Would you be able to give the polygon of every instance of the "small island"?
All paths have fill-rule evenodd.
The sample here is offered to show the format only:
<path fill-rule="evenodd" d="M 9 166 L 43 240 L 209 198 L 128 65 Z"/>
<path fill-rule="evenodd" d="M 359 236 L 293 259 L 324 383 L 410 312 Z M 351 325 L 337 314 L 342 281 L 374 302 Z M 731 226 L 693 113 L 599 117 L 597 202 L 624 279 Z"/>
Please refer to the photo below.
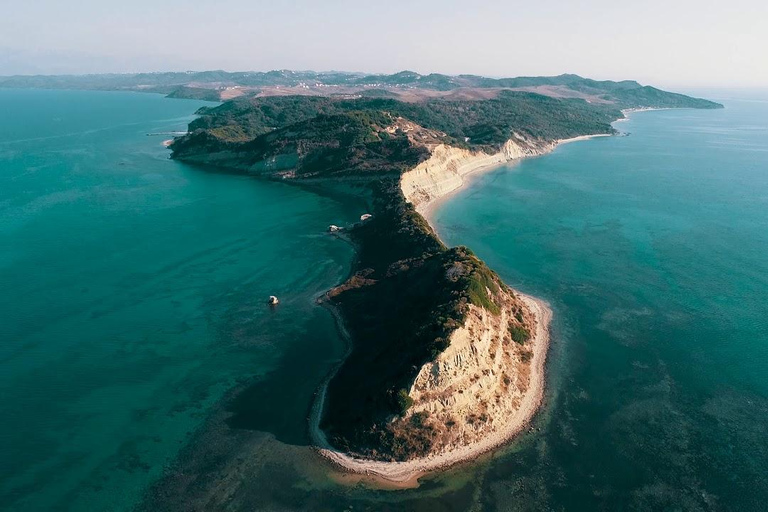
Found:
<path fill-rule="evenodd" d="M 333 227 L 356 247 L 357 257 L 349 279 L 327 292 L 321 301 L 335 316 L 350 346 L 346 357 L 333 369 L 318 391 L 310 420 L 310 433 L 319 453 L 348 470 L 396 482 L 408 482 L 424 473 L 469 460 L 504 443 L 525 428 L 542 401 L 551 312 L 544 302 L 513 290 L 467 247 L 446 247 L 427 220 L 436 202 L 462 187 L 468 174 L 520 158 L 545 154 L 567 140 L 615 133 L 610 123 L 625 116 L 623 110 L 645 108 L 720 108 L 718 104 L 628 82 L 601 82 L 570 76 L 479 81 L 470 87 L 458 78 L 432 75 L 418 79 L 406 72 L 377 79 L 386 86 L 335 96 L 254 94 L 202 109 L 187 133 L 170 144 L 173 159 L 292 183 L 356 202 L 366 216 L 352 226 Z"/>

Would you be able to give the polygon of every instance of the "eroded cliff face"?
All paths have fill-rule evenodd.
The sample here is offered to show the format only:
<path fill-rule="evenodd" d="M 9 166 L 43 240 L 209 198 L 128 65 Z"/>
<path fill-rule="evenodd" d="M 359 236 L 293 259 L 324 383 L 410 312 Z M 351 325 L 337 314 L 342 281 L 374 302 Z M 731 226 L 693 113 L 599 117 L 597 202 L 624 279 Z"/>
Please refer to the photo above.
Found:
<path fill-rule="evenodd" d="M 530 398 L 526 400 L 526 393 L 540 391 L 532 381 L 534 351 L 541 351 L 543 347 L 535 345 L 539 319 L 529 309 L 526 303 L 509 288 L 504 288 L 494 295 L 500 310 L 497 314 L 486 308 L 470 305 L 464 324 L 451 333 L 449 346 L 433 360 L 423 365 L 408 393 L 413 402 L 406 415 L 394 421 L 393 429 L 405 438 L 420 436 L 427 442 L 429 457 L 447 454 L 495 437 L 504 438 L 509 436 L 510 425 L 523 424 L 531 415 Z"/>
<path fill-rule="evenodd" d="M 430 457 L 449 456 L 469 447 L 508 438 L 512 429 L 521 428 L 532 415 L 541 398 L 543 363 L 547 335 L 541 313 L 533 300 L 524 298 L 495 278 L 494 290 L 485 290 L 493 303 L 485 306 L 470 303 L 464 322 L 451 333 L 447 348 L 421 367 L 407 395 L 413 401 L 406 414 L 392 421 L 392 430 L 410 446 L 423 444 L 423 451 Z M 422 212 L 436 200 L 460 188 L 466 175 L 481 168 L 551 151 L 557 143 L 538 143 L 517 137 L 508 141 L 497 153 L 491 154 L 470 151 L 441 144 L 431 146 L 431 157 L 401 176 L 401 189 L 406 199 Z"/>
<path fill-rule="evenodd" d="M 441 144 L 431 147 L 431 157 L 403 174 L 401 181 L 401 188 L 406 200 L 412 203 L 420 213 L 429 203 L 460 188 L 464 182 L 464 177 L 477 170 L 494 166 L 525 157 L 540 155 L 550 151 L 557 145 L 557 141 L 549 142 L 532 141 L 516 135 L 507 141 L 498 152 L 489 154 L 481 151 L 473 151 Z"/>

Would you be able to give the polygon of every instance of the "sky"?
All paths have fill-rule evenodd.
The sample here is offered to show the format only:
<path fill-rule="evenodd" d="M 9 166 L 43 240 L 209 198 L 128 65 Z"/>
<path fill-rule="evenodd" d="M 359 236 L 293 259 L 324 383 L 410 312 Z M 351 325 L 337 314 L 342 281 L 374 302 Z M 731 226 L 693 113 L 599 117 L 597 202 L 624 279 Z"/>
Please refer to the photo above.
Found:
<path fill-rule="evenodd" d="M 477 74 L 488 76 L 531 76 L 575 73 L 597 79 L 631 79 L 660 86 L 695 87 L 713 86 L 768 87 L 768 1 L 764 0 L 555 0 L 443 0 L 323 1 L 257 0 L 133 0 L 116 2 L 109 0 L 0 0 L 0 75 L 199 70 L 260 71 L 279 69 L 328 71 L 333 70 L 389 73 L 407 69 L 422 73 Z"/>

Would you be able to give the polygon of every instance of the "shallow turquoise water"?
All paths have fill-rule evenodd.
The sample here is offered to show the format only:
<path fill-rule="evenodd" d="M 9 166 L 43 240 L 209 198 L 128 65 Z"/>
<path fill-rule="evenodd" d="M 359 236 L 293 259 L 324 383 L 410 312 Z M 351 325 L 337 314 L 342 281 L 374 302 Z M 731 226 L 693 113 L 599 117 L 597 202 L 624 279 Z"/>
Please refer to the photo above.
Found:
<path fill-rule="evenodd" d="M 307 352 L 317 366 L 338 356 L 341 350 L 330 316 L 313 304 L 315 296 L 345 277 L 352 254 L 350 248 L 322 234 L 329 223 L 343 224 L 354 216 L 341 204 L 290 186 L 207 172 L 170 161 L 161 140 L 171 137 L 146 134 L 185 129 L 200 102 L 129 93 L 0 90 L 0 348 L 0 510 L 126 510 L 138 502 L 149 484 L 161 474 L 227 390 L 243 379 L 269 374 L 297 346 L 311 343 L 318 348 Z M 283 298 L 275 312 L 263 304 L 270 293 Z"/>
<path fill-rule="evenodd" d="M 573 509 L 707 509 L 762 510 L 768 495 L 768 265 L 768 102 L 726 101 L 727 109 L 716 111 L 667 111 L 639 113 L 615 126 L 631 136 L 598 139 L 562 146 L 550 155 L 484 175 L 436 214 L 438 229 L 448 243 L 469 245 L 511 284 L 552 302 L 556 321 L 547 421 L 536 454 L 499 461 L 485 477 L 493 482 L 482 502 L 509 505 L 516 501 Z"/>
<path fill-rule="evenodd" d="M 190 168 L 171 161 L 152 132 L 182 129 L 200 103 L 131 94 L 0 90 L 0 104 L 11 116 L 0 118 L 0 399 L 0 510 L 125 510 L 145 499 L 146 510 L 764 510 L 768 492 L 768 236 L 768 103 L 728 100 L 722 111 L 666 111 L 637 114 L 616 126 L 632 135 L 569 144 L 549 155 L 487 173 L 436 212 L 436 223 L 446 243 L 468 245 L 514 286 L 550 301 L 555 312 L 546 404 L 530 432 L 494 456 L 425 480 L 419 489 L 392 492 L 347 485 L 307 447 L 306 417 L 313 391 L 342 349 L 329 315 L 313 304 L 314 296 L 345 277 L 352 255 L 348 247 L 321 234 L 327 224 L 351 221 L 360 209 L 287 186 Z M 265 294 L 283 298 L 274 314 L 262 307 Z"/>

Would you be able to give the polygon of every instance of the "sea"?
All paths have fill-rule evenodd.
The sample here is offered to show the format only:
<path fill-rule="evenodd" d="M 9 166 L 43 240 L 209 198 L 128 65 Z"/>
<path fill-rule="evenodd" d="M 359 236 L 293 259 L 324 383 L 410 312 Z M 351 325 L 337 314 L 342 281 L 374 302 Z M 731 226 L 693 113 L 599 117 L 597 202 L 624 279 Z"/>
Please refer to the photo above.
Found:
<path fill-rule="evenodd" d="M 129 92 L 0 90 L 0 511 L 263 510 L 300 511 L 722 510 L 759 511 L 768 503 L 768 201 L 768 93 L 713 90 L 706 97 L 724 102 L 726 109 L 642 111 L 614 125 L 623 135 L 564 144 L 551 153 L 481 174 L 434 213 L 433 222 L 446 244 L 469 246 L 512 286 L 550 302 L 554 313 L 545 402 L 528 431 L 507 446 L 476 461 L 427 478 L 415 489 L 375 488 L 340 473 L 313 452 L 307 434 L 307 417 L 317 385 L 346 350 L 330 314 L 316 303 L 324 291 L 345 279 L 355 258 L 352 246 L 325 233 L 329 224 L 348 225 L 364 212 L 364 205 L 284 184 L 171 161 L 162 141 L 185 129 L 199 107 L 216 104 Z M 277 308 L 265 304 L 270 294 L 280 298 Z"/>

